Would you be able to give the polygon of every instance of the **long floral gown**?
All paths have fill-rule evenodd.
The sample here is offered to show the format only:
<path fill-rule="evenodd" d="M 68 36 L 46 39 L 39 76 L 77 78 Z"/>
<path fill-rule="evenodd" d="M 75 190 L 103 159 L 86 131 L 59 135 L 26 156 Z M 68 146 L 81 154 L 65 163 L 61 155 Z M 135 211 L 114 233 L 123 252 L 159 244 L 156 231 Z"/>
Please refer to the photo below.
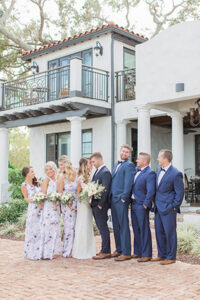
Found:
<path fill-rule="evenodd" d="M 24 256 L 29 259 L 34 260 L 40 259 L 40 255 L 41 235 L 41 228 L 42 212 L 39 208 L 35 203 L 29 203 L 27 213 L 26 225 L 25 234 L 25 243 Z M 24 182 L 23 185 L 27 188 L 28 194 L 28 199 L 32 200 L 35 194 L 36 193 L 41 191 L 41 189 L 35 186 L 30 185 Z"/>
<path fill-rule="evenodd" d="M 72 253 L 72 257 L 79 259 L 87 259 L 91 258 L 96 255 L 96 250 L 94 234 L 93 225 L 93 216 L 91 207 L 89 203 L 85 203 L 85 202 L 82 203 L 78 202 L 77 213 L 77 217 L 75 231 L 75 237 L 73 249 Z M 81 176 L 78 178 L 80 179 L 82 188 L 86 185 L 83 181 L 83 177 Z"/>
<path fill-rule="evenodd" d="M 69 183 L 65 182 L 64 184 L 64 188 L 63 193 L 64 194 L 68 192 L 74 195 L 75 196 L 75 200 L 73 202 L 72 207 L 73 205 L 73 210 L 72 210 L 66 205 L 61 204 L 61 209 L 63 217 L 64 228 L 63 247 L 63 256 L 68 258 L 71 254 L 74 241 L 75 229 L 76 218 L 77 210 L 77 194 L 76 196 L 77 190 L 77 175 L 76 178 L 74 182 Z"/>
<path fill-rule="evenodd" d="M 40 254 L 40 258 L 45 259 L 53 259 L 54 255 L 56 254 L 60 254 L 61 252 L 61 241 L 60 220 L 60 205 L 61 204 L 57 203 L 57 210 L 54 210 L 54 207 L 53 202 L 45 200 L 43 208 L 43 215 L 41 227 L 41 239 Z M 47 195 L 54 192 L 57 192 L 57 181 L 49 178 L 49 182 L 47 190 Z"/>

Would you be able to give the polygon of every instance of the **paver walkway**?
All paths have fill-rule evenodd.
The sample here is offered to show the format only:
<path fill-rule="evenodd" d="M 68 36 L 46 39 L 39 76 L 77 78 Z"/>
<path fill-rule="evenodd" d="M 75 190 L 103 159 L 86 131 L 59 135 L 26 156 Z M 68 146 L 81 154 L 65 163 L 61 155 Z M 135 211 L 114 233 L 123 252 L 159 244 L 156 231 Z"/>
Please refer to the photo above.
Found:
<path fill-rule="evenodd" d="M 19 241 L 15 241 L 0 239 L 0 299 L 7 299 L 12 300 L 25 299 L 44 300 L 48 299 L 55 300 L 82 299 L 86 300 L 93 299 L 134 299 L 164 299 L 179 299 L 183 300 L 192 299 L 200 299 L 200 265 L 191 265 L 180 262 L 167 266 L 162 266 L 157 263 L 147 263 L 139 264 L 136 260 L 132 260 L 124 262 L 116 262 L 112 259 L 101 261 L 86 260 L 66 259 L 59 257 L 51 261 L 31 261 L 23 259 L 23 253 L 24 243 Z M 100 237 L 96 236 L 97 248 L 99 248 Z"/>

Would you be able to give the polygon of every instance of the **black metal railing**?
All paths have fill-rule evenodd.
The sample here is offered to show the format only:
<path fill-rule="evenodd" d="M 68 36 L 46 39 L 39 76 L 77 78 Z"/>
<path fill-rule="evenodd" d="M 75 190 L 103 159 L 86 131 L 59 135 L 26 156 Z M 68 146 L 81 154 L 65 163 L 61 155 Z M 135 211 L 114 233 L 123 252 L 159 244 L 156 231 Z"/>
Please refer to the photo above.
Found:
<path fill-rule="evenodd" d="M 108 82 L 109 72 L 107 71 L 96 68 L 90 66 L 82 65 L 82 95 L 83 97 L 95 99 L 104 101 L 108 101 Z"/>
<path fill-rule="evenodd" d="M 136 77 L 135 74 L 135 68 L 131 69 L 128 69 L 116 72 L 115 74 L 116 80 L 116 101 L 118 102 L 123 101 L 134 100 L 135 98 Z"/>
<path fill-rule="evenodd" d="M 8 109 L 27 106 L 55 100 L 57 99 L 69 97 L 70 93 L 70 65 L 63 66 L 53 69 L 47 71 L 22 78 L 22 79 L 10 81 L 3 84 L 3 108 Z"/>

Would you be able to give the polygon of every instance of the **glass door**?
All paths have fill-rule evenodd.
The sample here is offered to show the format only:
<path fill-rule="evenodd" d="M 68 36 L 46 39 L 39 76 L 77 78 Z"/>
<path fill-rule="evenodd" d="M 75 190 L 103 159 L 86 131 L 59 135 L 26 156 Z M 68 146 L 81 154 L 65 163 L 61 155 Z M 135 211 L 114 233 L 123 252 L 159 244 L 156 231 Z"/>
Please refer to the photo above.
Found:
<path fill-rule="evenodd" d="M 56 60 L 50 61 L 48 64 L 48 70 L 51 70 L 48 73 L 48 88 L 49 98 L 48 96 L 49 101 L 56 100 L 58 98 L 59 88 L 59 74 L 58 70 L 54 70 L 59 67 L 59 61 L 57 58 Z"/>
<path fill-rule="evenodd" d="M 123 82 L 122 81 L 123 86 L 122 93 L 122 99 L 127 100 L 135 99 L 135 70 L 136 64 L 135 55 L 135 51 L 130 49 L 124 48 L 124 70 L 128 69 L 126 70 L 128 71 L 124 71 Z"/>
<path fill-rule="evenodd" d="M 93 94 L 93 71 L 91 68 L 83 67 L 82 86 L 83 95 L 86 97 L 91 98 L 92 98 Z M 83 64 L 88 66 L 92 66 L 92 49 L 84 51 L 82 53 Z"/>
<path fill-rule="evenodd" d="M 60 59 L 60 66 L 67 66 L 65 67 L 60 69 L 60 73 L 59 90 L 59 98 L 64 98 L 69 96 L 70 94 L 70 69 L 68 65 L 70 64 L 70 60 L 69 57 L 64 57 Z"/>

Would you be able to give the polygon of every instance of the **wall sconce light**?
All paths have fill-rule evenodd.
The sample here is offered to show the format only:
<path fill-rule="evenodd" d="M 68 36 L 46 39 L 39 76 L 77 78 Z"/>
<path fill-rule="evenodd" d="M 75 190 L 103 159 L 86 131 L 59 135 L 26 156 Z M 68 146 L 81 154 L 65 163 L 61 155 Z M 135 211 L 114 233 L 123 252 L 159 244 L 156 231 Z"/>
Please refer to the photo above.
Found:
<path fill-rule="evenodd" d="M 39 68 L 38 64 L 34 61 L 33 60 L 31 68 L 32 74 L 39 73 Z"/>
<path fill-rule="evenodd" d="M 99 41 L 96 41 L 96 44 L 94 48 L 95 55 L 97 56 L 101 55 L 102 57 L 103 53 L 103 48 Z"/>

